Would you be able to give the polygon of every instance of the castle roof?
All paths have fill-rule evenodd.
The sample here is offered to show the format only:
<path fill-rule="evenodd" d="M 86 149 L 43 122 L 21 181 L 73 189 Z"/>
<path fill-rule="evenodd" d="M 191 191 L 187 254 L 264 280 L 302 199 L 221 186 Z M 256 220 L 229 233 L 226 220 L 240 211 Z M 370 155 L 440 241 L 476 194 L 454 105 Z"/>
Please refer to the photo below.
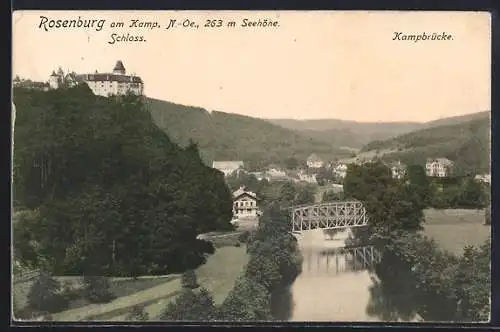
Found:
<path fill-rule="evenodd" d="M 125 73 L 125 68 L 121 60 L 118 60 L 116 63 L 114 68 L 113 71 L 124 71 Z"/>
<path fill-rule="evenodd" d="M 120 75 L 108 73 L 98 73 L 96 74 L 87 74 L 77 75 L 77 78 L 81 79 L 85 81 L 109 81 L 111 82 L 116 81 L 120 83 L 143 83 L 142 79 L 138 76 Z"/>

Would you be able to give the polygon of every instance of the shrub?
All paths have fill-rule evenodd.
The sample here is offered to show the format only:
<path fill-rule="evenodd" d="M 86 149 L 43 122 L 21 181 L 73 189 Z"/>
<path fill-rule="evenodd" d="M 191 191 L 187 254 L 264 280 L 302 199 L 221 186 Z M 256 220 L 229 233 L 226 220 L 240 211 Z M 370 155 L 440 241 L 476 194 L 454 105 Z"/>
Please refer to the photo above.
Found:
<path fill-rule="evenodd" d="M 201 321 L 205 322 L 215 320 L 217 311 L 211 295 L 206 289 L 202 288 L 200 291 L 196 292 L 191 289 L 183 289 L 181 294 L 177 297 L 175 301 L 168 304 L 161 317 L 162 320 L 175 321 Z"/>
<path fill-rule="evenodd" d="M 149 316 L 147 312 L 145 312 L 144 307 L 143 305 L 137 305 L 131 308 L 131 310 L 126 317 L 127 322 L 128 321 L 145 321 L 149 319 Z"/>
<path fill-rule="evenodd" d="M 84 297 L 92 303 L 106 303 L 112 301 L 115 297 L 113 293 L 111 292 L 109 282 L 106 277 L 94 276 L 84 276 Z"/>
<path fill-rule="evenodd" d="M 250 237 L 250 233 L 249 231 L 245 231 L 238 236 L 238 241 L 242 243 L 246 243 Z"/>
<path fill-rule="evenodd" d="M 41 274 L 32 286 L 28 294 L 28 308 L 33 311 L 38 312 L 48 312 L 50 313 L 60 311 L 66 309 L 68 305 L 68 300 L 60 294 L 61 287 L 58 281 L 46 274 Z"/>
<path fill-rule="evenodd" d="M 183 288 L 190 289 L 194 289 L 199 287 L 196 274 L 194 270 L 189 270 L 182 274 L 181 280 L 181 284 Z"/>

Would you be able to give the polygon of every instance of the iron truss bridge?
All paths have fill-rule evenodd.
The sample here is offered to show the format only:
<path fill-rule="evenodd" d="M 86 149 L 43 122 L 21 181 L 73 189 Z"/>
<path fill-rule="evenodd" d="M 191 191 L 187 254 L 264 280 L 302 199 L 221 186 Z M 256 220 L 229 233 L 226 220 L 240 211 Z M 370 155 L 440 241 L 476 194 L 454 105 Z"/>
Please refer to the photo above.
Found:
<path fill-rule="evenodd" d="M 358 201 L 346 201 L 342 202 L 333 202 L 311 205 L 291 207 L 292 221 L 292 232 L 299 233 L 305 230 L 322 229 L 344 229 L 354 227 L 359 227 L 366 226 L 368 222 L 366 211 L 362 203 Z"/>

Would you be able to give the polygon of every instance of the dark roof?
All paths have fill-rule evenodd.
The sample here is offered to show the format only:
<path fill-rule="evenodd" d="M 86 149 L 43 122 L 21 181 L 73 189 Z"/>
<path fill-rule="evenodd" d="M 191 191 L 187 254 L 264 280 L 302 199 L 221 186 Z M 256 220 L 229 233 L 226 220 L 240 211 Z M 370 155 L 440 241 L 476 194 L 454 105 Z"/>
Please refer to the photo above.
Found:
<path fill-rule="evenodd" d="M 141 78 L 137 76 L 121 75 L 105 73 L 100 73 L 96 74 L 87 74 L 79 75 L 76 77 L 85 81 L 116 81 L 122 83 L 143 83 L 143 82 Z"/>
<path fill-rule="evenodd" d="M 115 67 L 114 67 L 113 71 L 125 71 L 125 68 L 121 60 L 118 60 L 116 63 Z"/>

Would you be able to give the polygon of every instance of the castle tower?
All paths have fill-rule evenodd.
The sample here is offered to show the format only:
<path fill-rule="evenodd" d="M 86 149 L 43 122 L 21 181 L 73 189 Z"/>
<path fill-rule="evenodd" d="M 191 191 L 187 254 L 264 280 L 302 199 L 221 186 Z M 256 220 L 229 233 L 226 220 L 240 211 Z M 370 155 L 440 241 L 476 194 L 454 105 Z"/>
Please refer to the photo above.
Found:
<path fill-rule="evenodd" d="M 121 60 L 118 60 L 113 70 L 113 74 L 124 75 L 126 74 L 126 71 L 124 66 Z"/>
<path fill-rule="evenodd" d="M 49 78 L 49 85 L 51 89 L 58 89 L 59 87 L 60 80 L 60 76 L 58 75 L 53 71 Z"/>

